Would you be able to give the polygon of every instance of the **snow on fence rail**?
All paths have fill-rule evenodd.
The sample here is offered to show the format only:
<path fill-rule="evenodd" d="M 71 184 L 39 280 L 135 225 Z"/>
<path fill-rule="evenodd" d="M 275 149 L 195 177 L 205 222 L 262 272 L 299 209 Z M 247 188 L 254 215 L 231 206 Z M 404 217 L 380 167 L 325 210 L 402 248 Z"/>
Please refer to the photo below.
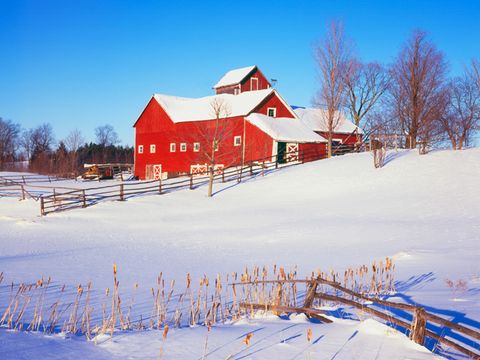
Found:
<path fill-rule="evenodd" d="M 478 331 L 427 312 L 423 307 L 414 305 L 389 301 L 363 294 L 347 288 L 334 280 L 325 279 L 319 275 L 315 278 L 304 280 L 293 279 L 273 280 L 259 280 L 229 284 L 233 286 L 256 286 L 268 284 L 276 284 L 278 296 L 276 301 L 272 304 L 266 302 L 260 303 L 242 302 L 239 307 L 248 311 L 259 310 L 270 311 L 278 314 L 283 313 L 303 313 L 308 317 L 312 317 L 320 321 L 330 323 L 330 319 L 323 317 L 327 312 L 313 307 L 315 299 L 348 305 L 362 312 L 370 314 L 383 320 L 390 326 L 397 326 L 409 333 L 410 339 L 424 347 L 426 338 L 430 338 L 440 343 L 448 346 L 474 359 L 480 359 L 480 332 Z M 282 305 L 282 287 L 286 284 L 299 284 L 301 283 L 307 284 L 307 291 L 303 305 L 299 307 L 286 306 Z M 328 293 L 327 289 L 318 292 L 318 285 L 324 285 L 333 289 L 334 293 Z M 429 323 L 439 325 L 441 330 L 440 334 L 436 333 L 433 326 L 428 327 Z M 445 335 L 444 328 L 457 332 Z M 391 309 L 401 310 L 403 314 L 394 313 Z M 381 307 L 385 312 L 372 307 Z M 410 323 L 404 320 L 406 318 L 412 319 Z M 357 301 L 353 299 L 363 300 L 363 302 Z"/>
<path fill-rule="evenodd" d="M 175 178 L 171 178 L 165 181 L 161 180 L 151 180 L 135 182 L 123 182 L 119 184 L 102 186 L 82 189 L 71 189 L 59 192 L 54 189 L 52 194 L 40 196 L 40 205 L 41 215 L 46 215 L 50 213 L 85 207 L 90 206 L 102 201 L 114 199 L 122 201 L 135 196 L 146 194 L 162 194 L 181 189 L 192 189 L 207 184 L 210 176 L 202 174 L 190 174 L 184 176 Z M 231 181 L 240 181 L 244 178 L 253 177 L 260 174 L 264 175 L 269 171 L 300 164 L 306 162 L 324 158 L 326 154 L 322 152 L 312 151 L 305 152 L 286 153 L 280 156 L 271 156 L 251 161 L 244 166 L 235 167 L 219 170 L 215 170 L 214 181 L 228 182 Z"/>
<path fill-rule="evenodd" d="M 17 184 L 24 184 L 52 182 L 61 181 L 68 179 L 67 177 L 56 176 L 44 175 L 28 174 L 23 175 L 4 175 L 0 176 L 0 185 L 10 185 L 14 183 Z"/>

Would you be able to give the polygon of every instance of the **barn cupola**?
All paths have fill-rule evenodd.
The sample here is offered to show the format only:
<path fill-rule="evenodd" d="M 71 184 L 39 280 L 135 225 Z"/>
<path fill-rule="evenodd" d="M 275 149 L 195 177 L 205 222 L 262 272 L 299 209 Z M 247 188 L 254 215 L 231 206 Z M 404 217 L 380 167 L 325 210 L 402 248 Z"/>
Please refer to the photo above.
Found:
<path fill-rule="evenodd" d="M 218 82 L 214 87 L 216 94 L 227 93 L 236 95 L 248 91 L 253 91 L 267 89 L 271 87 L 270 83 L 256 65 L 247 67 L 231 70 L 226 73 Z"/>

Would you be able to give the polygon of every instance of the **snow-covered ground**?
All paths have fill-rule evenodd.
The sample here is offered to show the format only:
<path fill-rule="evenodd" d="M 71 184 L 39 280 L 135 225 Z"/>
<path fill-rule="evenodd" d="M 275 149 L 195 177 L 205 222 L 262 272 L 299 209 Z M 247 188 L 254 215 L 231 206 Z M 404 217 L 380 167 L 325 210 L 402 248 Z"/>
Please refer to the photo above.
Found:
<path fill-rule="evenodd" d="M 92 207 L 39 217 L 39 204 L 32 200 L 0 199 L 0 271 L 5 271 L 5 282 L 35 281 L 42 276 L 51 276 L 56 283 L 72 286 L 89 281 L 100 291 L 111 285 L 112 263 L 118 264 L 121 284 L 126 291 L 136 282 L 147 293 L 161 270 L 167 279 L 183 280 L 187 271 L 195 278 L 241 271 L 245 266 L 278 264 L 290 268 L 297 265 L 301 276 L 317 269 L 339 271 L 389 257 L 395 261 L 398 295 L 393 300 L 420 304 L 435 313 L 480 329 L 480 148 L 463 151 L 437 151 L 421 157 L 415 152 L 391 152 L 383 169 L 373 169 L 371 154 L 354 154 L 295 167 L 244 182 L 217 185 L 214 198 L 206 198 L 206 189 L 186 190 L 164 195 L 143 196 L 123 202 L 104 202 Z M 311 326 L 314 337 L 324 335 L 311 348 L 312 358 L 400 358 L 423 359 L 431 356 L 409 342 L 400 334 L 393 334 L 374 321 L 347 323 L 340 320 L 328 325 L 306 323 L 297 317 L 291 320 L 270 319 L 213 328 L 209 336 L 208 352 L 219 349 L 208 358 L 225 358 L 233 353 L 235 358 L 306 358 L 306 329 Z M 26 358 L 35 357 L 37 349 L 63 349 L 96 358 L 104 356 L 150 358 L 157 357 L 162 341 L 161 332 L 152 331 L 119 335 L 95 348 L 75 339 L 66 340 L 0 331 L 0 343 L 7 351 L 7 358 L 17 358 L 19 352 Z M 164 345 L 164 358 L 202 358 L 206 328 L 174 329 Z M 252 339 L 251 349 L 242 348 L 242 335 L 261 328 Z M 446 280 L 466 282 L 466 286 L 454 292 Z M 0 309 L 5 307 L 5 295 L 0 295 Z M 376 340 L 366 341 L 374 332 Z"/>

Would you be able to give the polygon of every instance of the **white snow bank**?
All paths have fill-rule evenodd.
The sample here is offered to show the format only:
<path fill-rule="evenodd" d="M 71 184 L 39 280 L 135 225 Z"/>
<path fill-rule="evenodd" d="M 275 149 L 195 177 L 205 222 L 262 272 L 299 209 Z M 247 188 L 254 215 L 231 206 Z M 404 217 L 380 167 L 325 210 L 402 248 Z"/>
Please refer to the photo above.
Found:
<path fill-rule="evenodd" d="M 398 295 L 394 300 L 426 306 L 427 310 L 448 319 L 475 325 L 480 318 L 479 294 L 480 257 L 480 148 L 462 151 L 438 151 L 420 157 L 416 151 L 389 152 L 385 168 L 375 170 L 370 153 L 353 154 L 294 167 L 238 184 L 214 184 L 214 198 L 207 198 L 205 188 L 177 192 L 165 195 L 144 196 L 122 202 L 104 202 L 89 208 L 40 217 L 38 202 L 0 198 L 0 270 L 5 272 L 4 284 L 14 281 L 35 281 L 42 276 L 50 276 L 58 284 L 66 284 L 72 287 L 92 281 L 94 290 L 101 293 L 112 284 L 112 263 L 118 264 L 121 293 L 128 293 L 135 282 L 139 283 L 139 293 L 149 293 L 161 270 L 167 280 L 183 281 L 188 271 L 197 280 L 205 273 L 212 279 L 216 273 L 224 274 L 242 270 L 245 266 L 278 264 L 287 268 L 298 265 L 299 278 L 316 269 L 342 271 L 347 267 L 370 263 L 386 257 L 394 257 Z M 351 358 L 358 348 L 343 347 L 349 335 L 344 340 L 317 348 L 332 354 L 343 348 L 337 358 Z M 277 340 L 282 336 L 272 328 L 259 322 L 258 327 L 266 326 L 264 335 Z M 466 289 L 458 291 L 449 287 L 446 280 L 466 282 Z M 195 355 L 200 358 L 205 333 L 201 333 L 199 343 L 193 343 Z M 191 339 L 187 328 L 177 339 L 179 343 Z M 404 349 L 392 355 L 402 359 Z M 333 336 L 328 329 L 323 340 Z M 219 344 L 228 343 L 223 336 Z M 294 324 L 285 322 L 284 328 Z"/>

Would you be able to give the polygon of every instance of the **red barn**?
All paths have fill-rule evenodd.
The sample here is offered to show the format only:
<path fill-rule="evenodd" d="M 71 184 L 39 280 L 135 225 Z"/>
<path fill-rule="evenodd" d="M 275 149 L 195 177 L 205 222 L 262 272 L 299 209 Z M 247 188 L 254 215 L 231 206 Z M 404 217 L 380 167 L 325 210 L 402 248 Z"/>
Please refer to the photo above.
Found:
<path fill-rule="evenodd" d="M 224 168 L 243 164 L 258 160 L 278 157 L 279 161 L 296 161 L 299 152 L 307 152 L 310 156 L 307 160 L 317 159 L 326 156 L 326 140 L 306 123 L 301 121 L 296 113 L 270 84 L 265 77 L 256 66 L 228 71 L 214 87 L 216 95 L 199 98 L 187 98 L 158 94 L 154 94 L 134 125 L 135 131 L 135 175 L 141 179 L 158 179 L 188 173 L 204 173 L 213 156 L 217 168 Z"/>

